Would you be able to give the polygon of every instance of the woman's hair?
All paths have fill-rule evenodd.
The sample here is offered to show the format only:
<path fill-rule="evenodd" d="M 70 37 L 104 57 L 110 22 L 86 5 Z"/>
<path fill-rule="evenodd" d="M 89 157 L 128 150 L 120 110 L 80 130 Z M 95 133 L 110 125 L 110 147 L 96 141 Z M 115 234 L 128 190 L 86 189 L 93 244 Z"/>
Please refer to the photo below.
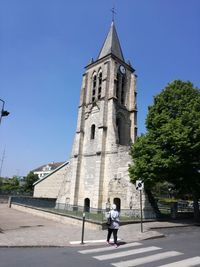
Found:
<path fill-rule="evenodd" d="M 113 204 L 112 207 L 113 210 L 117 209 L 116 208 L 116 204 Z"/>

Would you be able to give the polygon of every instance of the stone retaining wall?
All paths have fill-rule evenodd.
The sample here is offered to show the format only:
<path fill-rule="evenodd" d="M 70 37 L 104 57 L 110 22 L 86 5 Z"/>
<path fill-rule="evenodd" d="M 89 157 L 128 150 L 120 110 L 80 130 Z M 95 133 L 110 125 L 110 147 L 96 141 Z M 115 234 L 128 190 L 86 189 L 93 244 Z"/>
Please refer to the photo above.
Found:
<path fill-rule="evenodd" d="M 25 212 L 31 213 L 32 214 L 38 216 L 55 221 L 61 223 L 66 224 L 70 224 L 75 225 L 82 226 L 82 219 L 72 217 L 60 214 L 52 213 L 54 212 L 45 211 L 41 209 L 37 208 L 33 208 L 22 205 L 14 204 L 12 202 L 11 208 Z M 96 222 L 91 222 L 86 220 L 85 223 L 85 228 L 88 229 L 96 229 L 98 230 L 103 228 L 102 224 L 94 223 Z"/>

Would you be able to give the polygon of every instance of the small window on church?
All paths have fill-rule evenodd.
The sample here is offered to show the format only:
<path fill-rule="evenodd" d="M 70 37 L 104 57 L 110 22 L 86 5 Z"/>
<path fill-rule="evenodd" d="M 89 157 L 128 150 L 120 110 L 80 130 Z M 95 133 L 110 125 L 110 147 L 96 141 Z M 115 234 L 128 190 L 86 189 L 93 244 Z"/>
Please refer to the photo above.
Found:
<path fill-rule="evenodd" d="M 94 123 L 91 127 L 91 139 L 94 139 L 95 137 L 95 127 Z"/>

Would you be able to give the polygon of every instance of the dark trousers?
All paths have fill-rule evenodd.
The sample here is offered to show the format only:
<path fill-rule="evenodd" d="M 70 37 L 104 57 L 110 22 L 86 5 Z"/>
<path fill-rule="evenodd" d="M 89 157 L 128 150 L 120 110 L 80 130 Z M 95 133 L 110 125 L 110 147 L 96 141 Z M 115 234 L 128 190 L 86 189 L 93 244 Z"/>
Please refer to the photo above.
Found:
<path fill-rule="evenodd" d="M 108 229 L 107 239 L 108 243 L 113 232 L 114 244 L 117 244 L 117 235 L 118 229 L 112 229 L 108 228 Z"/>

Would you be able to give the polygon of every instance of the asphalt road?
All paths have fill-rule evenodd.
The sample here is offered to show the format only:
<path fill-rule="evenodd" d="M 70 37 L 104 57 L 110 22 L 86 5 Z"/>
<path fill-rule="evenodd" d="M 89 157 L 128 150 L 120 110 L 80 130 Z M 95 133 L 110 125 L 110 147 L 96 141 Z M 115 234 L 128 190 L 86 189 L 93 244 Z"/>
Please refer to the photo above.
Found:
<path fill-rule="evenodd" d="M 162 238 L 123 244 L 116 249 L 111 246 L 102 245 L 90 246 L 83 245 L 81 246 L 58 248 L 47 247 L 29 248 L 0 248 L 0 267 L 73 267 L 79 266 L 82 267 L 101 267 L 112 266 L 123 267 L 127 266 L 156 267 L 163 267 L 170 263 L 167 267 L 177 267 L 200 266 L 200 227 L 185 227 L 161 230 L 167 237 Z M 196 263 L 191 264 L 196 261 Z"/>

